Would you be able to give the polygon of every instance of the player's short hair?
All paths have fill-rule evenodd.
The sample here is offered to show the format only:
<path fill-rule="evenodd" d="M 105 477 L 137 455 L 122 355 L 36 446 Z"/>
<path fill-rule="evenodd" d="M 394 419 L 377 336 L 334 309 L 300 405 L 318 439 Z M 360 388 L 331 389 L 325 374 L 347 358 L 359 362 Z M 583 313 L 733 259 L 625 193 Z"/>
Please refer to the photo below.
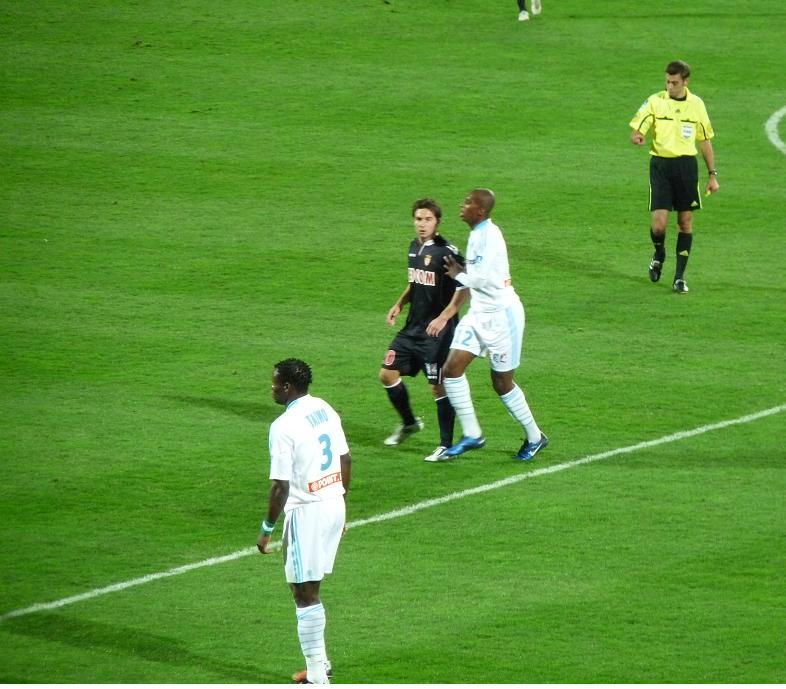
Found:
<path fill-rule="evenodd" d="M 476 188 L 470 193 L 478 201 L 480 206 L 486 211 L 486 217 L 489 217 L 495 205 L 495 195 L 490 189 L 484 188 Z"/>
<path fill-rule="evenodd" d="M 441 221 L 442 214 L 442 210 L 437 202 L 430 198 L 425 198 L 414 201 L 412 208 L 412 216 L 414 217 L 416 210 L 421 209 L 426 209 L 432 211 L 438 223 Z"/>
<path fill-rule="evenodd" d="M 691 74 L 691 68 L 687 63 L 681 60 L 676 60 L 668 63 L 665 72 L 673 76 L 677 75 L 681 76 L 683 80 L 689 78 Z"/>
<path fill-rule="evenodd" d="M 289 383 L 299 392 L 307 392 L 309 386 L 312 382 L 312 372 L 310 366 L 303 361 L 295 358 L 289 358 L 275 364 L 274 368 L 281 383 Z"/>

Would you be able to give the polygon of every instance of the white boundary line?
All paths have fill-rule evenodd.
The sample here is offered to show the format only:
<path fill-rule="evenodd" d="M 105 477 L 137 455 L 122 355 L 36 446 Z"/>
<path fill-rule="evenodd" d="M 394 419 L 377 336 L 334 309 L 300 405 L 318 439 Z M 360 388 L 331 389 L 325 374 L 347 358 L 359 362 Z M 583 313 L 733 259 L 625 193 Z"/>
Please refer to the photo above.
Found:
<path fill-rule="evenodd" d="M 786 113 L 786 106 L 775 112 L 765 123 L 765 131 L 771 143 L 784 154 L 786 154 L 786 145 L 780 137 L 778 130 L 779 123 Z"/>
<path fill-rule="evenodd" d="M 470 496 L 494 490 L 526 480 L 553 473 L 620 455 L 633 453 L 640 450 L 682 440 L 731 426 L 745 424 L 786 411 L 786 403 L 751 414 L 671 434 L 654 440 L 646 441 L 523 473 L 511 476 L 501 480 L 421 502 L 396 510 L 347 523 L 347 528 L 354 528 L 399 518 L 433 507 Z M 51 602 L 35 604 L 29 607 L 8 612 L 0 616 L 0 622 L 38 612 L 60 608 L 69 605 L 194 570 L 239 559 L 257 553 L 257 547 L 243 549 L 223 556 L 208 559 L 111 585 Z M 273 545 L 276 549 L 280 548 L 280 542 Z"/>

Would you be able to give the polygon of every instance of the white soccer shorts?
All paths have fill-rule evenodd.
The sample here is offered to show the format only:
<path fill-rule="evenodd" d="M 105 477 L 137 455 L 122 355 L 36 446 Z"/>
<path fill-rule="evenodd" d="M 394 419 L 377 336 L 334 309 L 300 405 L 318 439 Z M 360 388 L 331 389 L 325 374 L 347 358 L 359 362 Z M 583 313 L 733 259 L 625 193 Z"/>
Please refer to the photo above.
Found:
<path fill-rule="evenodd" d="M 332 499 L 300 505 L 285 514 L 283 543 L 285 556 L 285 575 L 288 583 L 301 583 L 309 581 L 321 581 L 325 574 L 331 573 L 345 524 L 345 505 L 343 496 Z"/>
<path fill-rule="evenodd" d="M 488 356 L 492 370 L 500 372 L 506 372 L 518 368 L 520 364 L 525 322 L 524 307 L 518 300 L 506 308 L 495 312 L 468 312 L 460 321 L 455 331 L 451 345 L 452 349 L 467 351 L 479 357 Z"/>

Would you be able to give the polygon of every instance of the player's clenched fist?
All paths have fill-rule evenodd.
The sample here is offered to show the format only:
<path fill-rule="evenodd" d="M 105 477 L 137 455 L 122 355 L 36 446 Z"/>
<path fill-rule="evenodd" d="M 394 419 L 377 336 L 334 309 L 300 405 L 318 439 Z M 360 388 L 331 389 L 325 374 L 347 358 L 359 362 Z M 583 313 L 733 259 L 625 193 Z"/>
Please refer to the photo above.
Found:
<path fill-rule="evenodd" d="M 271 537 L 270 535 L 260 534 L 257 540 L 257 546 L 260 553 L 265 554 L 270 554 L 271 552 L 270 545 Z"/>

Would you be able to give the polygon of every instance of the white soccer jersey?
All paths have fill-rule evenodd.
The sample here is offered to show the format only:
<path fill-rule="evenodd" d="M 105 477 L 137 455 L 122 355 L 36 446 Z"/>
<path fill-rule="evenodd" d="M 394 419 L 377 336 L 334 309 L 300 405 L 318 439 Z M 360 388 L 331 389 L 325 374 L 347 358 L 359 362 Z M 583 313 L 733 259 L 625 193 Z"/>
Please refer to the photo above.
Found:
<path fill-rule="evenodd" d="M 466 255 L 466 272 L 459 274 L 456 279 L 462 286 L 470 288 L 471 292 L 470 310 L 488 312 L 504 309 L 519 298 L 512 286 L 506 244 L 498 226 L 488 218 L 472 228 L 469 236 Z"/>
<path fill-rule="evenodd" d="M 271 425 L 269 433 L 269 446 L 271 459 L 270 480 L 289 480 L 289 495 L 284 510 L 287 512 L 301 505 L 338 497 L 344 494 L 339 456 L 348 454 L 349 449 L 339 416 L 326 401 L 310 395 L 306 395 L 291 402 L 283 413 Z"/>

